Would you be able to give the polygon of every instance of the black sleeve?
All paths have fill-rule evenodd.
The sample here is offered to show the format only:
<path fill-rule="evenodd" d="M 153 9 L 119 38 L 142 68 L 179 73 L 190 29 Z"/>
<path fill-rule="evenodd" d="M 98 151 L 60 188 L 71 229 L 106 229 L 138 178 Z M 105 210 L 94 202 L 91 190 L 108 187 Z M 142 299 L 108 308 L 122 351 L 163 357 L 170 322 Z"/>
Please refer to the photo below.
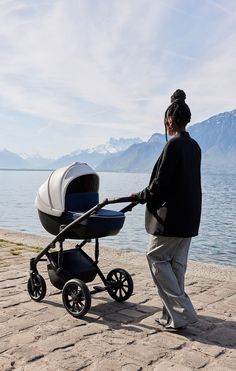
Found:
<path fill-rule="evenodd" d="M 153 179 L 149 185 L 149 186 L 145 188 L 140 192 L 136 194 L 136 198 L 140 203 L 144 203 L 149 201 L 150 199 L 155 198 L 155 203 L 160 206 L 166 199 L 166 195 L 168 192 L 168 188 L 173 181 L 174 176 L 179 158 L 177 149 L 174 142 L 168 142 L 163 151 L 161 161 L 157 169 Z"/>

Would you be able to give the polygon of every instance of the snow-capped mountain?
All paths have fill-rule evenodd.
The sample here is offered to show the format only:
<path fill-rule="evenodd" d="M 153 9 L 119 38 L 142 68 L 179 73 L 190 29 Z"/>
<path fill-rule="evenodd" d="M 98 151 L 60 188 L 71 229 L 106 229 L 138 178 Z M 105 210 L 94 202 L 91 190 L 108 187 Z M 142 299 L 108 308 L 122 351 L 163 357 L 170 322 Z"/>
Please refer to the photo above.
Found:
<path fill-rule="evenodd" d="M 134 144 L 140 143 L 143 141 L 139 138 L 110 138 L 110 139 L 107 143 L 103 144 L 101 144 L 91 149 L 88 149 L 87 152 L 90 153 L 95 152 L 99 153 L 104 154 L 110 153 L 111 154 L 123 151 L 130 147 L 130 146 Z"/>
<path fill-rule="evenodd" d="M 89 149 L 74 151 L 67 155 L 61 157 L 52 163 L 53 168 L 55 168 L 66 165 L 73 162 L 85 162 L 89 164 L 93 167 L 98 166 L 102 161 L 124 151 L 133 144 L 140 143 L 143 141 L 139 138 L 111 138 L 107 143 L 98 145 L 98 146 Z"/>

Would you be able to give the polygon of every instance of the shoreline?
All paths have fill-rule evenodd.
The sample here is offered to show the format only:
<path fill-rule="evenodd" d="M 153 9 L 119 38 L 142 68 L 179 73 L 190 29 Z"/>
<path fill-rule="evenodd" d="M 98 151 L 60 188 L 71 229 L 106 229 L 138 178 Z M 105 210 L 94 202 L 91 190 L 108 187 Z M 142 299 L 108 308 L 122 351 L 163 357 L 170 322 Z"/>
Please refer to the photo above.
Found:
<path fill-rule="evenodd" d="M 230 265 L 220 265 L 220 264 L 190 260 L 189 258 L 188 262 L 187 275 L 189 270 L 191 270 L 191 273 L 197 276 L 209 277 L 210 279 L 214 274 L 220 280 L 228 280 L 236 283 L 236 266 Z M 36 234 L 25 232 L 21 232 L 9 229 L 4 229 L 0 228 L 0 241 L 2 238 L 15 243 L 30 244 L 35 244 L 43 248 L 52 240 L 54 236 L 41 236 Z M 137 258 L 138 260 L 143 259 L 146 264 L 146 259 L 145 252 L 134 251 L 127 249 L 120 249 L 109 246 L 104 246 L 100 245 L 100 253 L 102 256 L 102 251 L 105 251 L 108 255 L 110 251 L 114 254 L 127 256 L 127 254 L 133 256 L 133 258 Z M 77 240 L 65 240 L 65 247 L 69 246 L 71 249 L 71 245 L 75 245 Z M 92 243 L 87 245 L 93 245 Z"/>

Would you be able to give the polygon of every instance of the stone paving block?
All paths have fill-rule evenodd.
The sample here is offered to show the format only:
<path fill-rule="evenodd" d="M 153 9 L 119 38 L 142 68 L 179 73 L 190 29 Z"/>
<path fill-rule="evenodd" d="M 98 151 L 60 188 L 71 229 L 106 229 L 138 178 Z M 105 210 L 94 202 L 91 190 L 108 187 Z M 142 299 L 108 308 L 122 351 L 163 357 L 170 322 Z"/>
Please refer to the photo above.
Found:
<path fill-rule="evenodd" d="M 129 325 L 124 325 L 123 324 L 122 329 L 129 328 L 129 330 L 125 331 L 130 333 L 131 331 L 135 334 L 133 336 L 137 338 L 137 339 L 144 338 L 152 334 L 153 334 L 157 333 L 157 329 L 151 326 L 145 325 L 139 322 L 135 322 Z M 127 336 L 129 336 L 128 334 Z"/>
<path fill-rule="evenodd" d="M 21 308 L 22 308 L 26 311 L 31 312 L 40 311 L 44 309 L 47 309 L 48 307 L 48 305 L 46 303 L 42 302 L 36 302 L 32 300 L 30 301 L 28 301 L 22 304 Z"/>
<path fill-rule="evenodd" d="M 5 311 L 3 313 L 3 310 L 1 314 L 0 312 L 0 324 L 7 321 L 9 318 L 9 317 Z"/>
<path fill-rule="evenodd" d="M 4 323 L 0 323 L 0 340 L 6 336 L 11 334 L 12 333 L 11 329 L 7 326 L 6 327 L 5 321 Z"/>
<path fill-rule="evenodd" d="M 13 370 L 14 368 L 14 361 L 13 361 L 10 359 L 9 358 L 0 356 L 0 370 L 9 371 Z"/>
<path fill-rule="evenodd" d="M 4 289 L 16 288 L 15 287 L 17 286 L 12 282 L 7 280 L 3 280 L 0 282 L 0 286 L 1 292 L 2 293 Z"/>
<path fill-rule="evenodd" d="M 20 368 L 15 371 L 23 371 L 21 370 L 28 371 L 36 370 L 49 371 L 72 371 L 86 369 L 86 366 L 90 365 L 92 361 L 85 360 L 81 355 L 77 356 L 78 357 L 66 355 L 65 351 L 56 351 L 44 357 L 40 357 L 34 360 L 28 361 L 24 367 L 24 369 Z"/>
<path fill-rule="evenodd" d="M 141 366 L 133 364 L 131 360 L 130 363 L 128 363 L 121 367 L 121 371 L 142 371 L 143 368 Z"/>
<path fill-rule="evenodd" d="M 157 314 L 155 313 L 146 317 L 140 321 L 140 325 L 147 326 L 149 328 L 156 329 L 156 331 L 161 331 L 162 329 L 159 325 L 158 327 L 157 321 L 156 323 L 155 318 L 157 318 Z"/>
<path fill-rule="evenodd" d="M 118 348 L 123 347 L 129 343 L 130 339 L 124 334 L 116 334 L 116 332 L 112 331 L 112 333 L 109 333 L 103 334 L 103 338 L 102 336 L 101 342 L 103 342 L 105 347 L 108 347 L 113 346 L 115 350 L 120 349 Z"/>
<path fill-rule="evenodd" d="M 227 304 L 225 300 L 220 301 L 222 302 L 212 303 L 214 304 L 209 304 L 206 308 L 207 311 L 210 312 L 217 314 L 217 317 L 222 318 L 226 318 L 230 316 L 234 313 L 235 313 L 235 306 L 230 304 Z"/>
<path fill-rule="evenodd" d="M 7 350 L 4 354 L 4 356 L 9 357 L 9 359 L 16 364 L 16 368 L 17 367 L 21 364 L 25 364 L 29 362 L 32 360 L 38 359 L 44 356 L 44 355 L 41 350 L 40 350 L 33 344 L 23 344 L 25 345 L 18 344 L 18 346 L 11 347 L 11 348 Z"/>
<path fill-rule="evenodd" d="M 236 328 L 231 328 L 227 326 L 227 328 L 223 326 L 219 326 L 218 328 L 214 329 L 208 334 L 205 336 L 206 340 L 210 341 L 213 343 L 218 344 L 223 347 L 235 347 L 236 345 Z"/>
<path fill-rule="evenodd" d="M 218 359 L 214 361 L 205 367 L 204 366 L 204 370 L 211 371 L 235 371 L 235 361 L 234 361 L 231 359 L 224 358 L 220 359 L 216 358 Z"/>
<path fill-rule="evenodd" d="M 176 352 L 174 356 L 171 360 L 174 363 L 180 364 L 193 369 L 199 369 L 204 367 L 210 360 L 210 358 L 206 355 L 196 351 L 182 349 L 177 352 Z"/>
<path fill-rule="evenodd" d="M 113 321 L 117 323 L 129 323 L 133 321 L 133 318 L 123 314 L 121 314 L 118 312 L 112 314 L 106 315 L 106 320 L 110 322 L 114 322 Z"/>
<path fill-rule="evenodd" d="M 106 342 L 97 341 L 97 337 L 93 337 L 93 340 L 92 338 L 88 341 L 82 341 L 76 344 L 75 345 L 73 349 L 70 353 L 74 355 L 75 357 L 79 354 L 81 354 L 84 359 L 89 363 L 93 364 L 95 361 L 99 362 L 105 359 L 114 360 L 118 365 L 120 359 L 115 356 L 116 352 L 121 348 L 125 346 L 125 344 L 118 344 L 120 345 L 114 344 L 109 344 Z"/>
<path fill-rule="evenodd" d="M 105 371 L 112 371 L 117 370 L 117 371 L 121 370 L 121 366 L 119 361 L 108 359 L 104 359 L 102 360 L 95 361 L 90 365 L 89 370 L 92 371 L 96 371 L 100 370 Z"/>
<path fill-rule="evenodd" d="M 14 306 L 18 306 L 22 303 L 25 303 L 29 301 L 29 298 L 20 294 L 16 295 L 15 294 L 12 298 L 11 296 L 6 299 L 8 300 L 4 300 L 1 304 L 1 307 L 4 309 L 10 308 Z"/>
<path fill-rule="evenodd" d="M 221 298 L 216 296 L 213 294 L 209 294 L 206 292 L 195 295 L 191 295 L 191 299 L 194 305 L 196 302 L 199 306 L 199 303 L 205 305 L 207 305 L 218 302 Z"/>
<path fill-rule="evenodd" d="M 28 333 L 19 333 L 11 336 L 9 342 L 10 346 L 15 346 L 29 344 L 33 343 L 35 339 L 35 334 L 31 332 L 26 332 Z"/>
<path fill-rule="evenodd" d="M 17 289 L 15 286 L 13 287 L 1 289 L 1 296 L 2 298 L 6 297 L 13 296 L 17 295 L 21 293 L 21 290 Z"/>
<path fill-rule="evenodd" d="M 47 322 L 43 324 L 37 325 L 34 327 L 35 331 L 34 331 L 37 336 L 38 337 L 44 339 L 48 337 L 49 336 L 59 334 L 70 329 L 74 329 L 74 331 L 77 331 L 77 327 L 84 326 L 86 325 L 86 323 L 82 321 L 71 318 L 71 320 L 69 321 L 65 321 L 64 318 L 60 318 L 47 323 L 49 322 Z"/>
<path fill-rule="evenodd" d="M 206 306 L 205 308 L 199 311 L 198 312 L 199 318 L 204 320 L 215 325 L 217 325 L 230 321 L 231 323 L 233 319 L 232 318 L 231 313 L 223 313 L 223 311 L 219 309 L 219 307 L 214 308 L 210 308 Z"/>
<path fill-rule="evenodd" d="M 102 326 L 92 325 L 85 325 L 87 326 L 82 326 L 78 327 L 75 329 L 73 328 L 66 331 L 61 332 L 58 337 L 57 334 L 56 334 L 49 336 L 45 339 L 40 339 L 36 344 L 38 348 L 39 349 L 43 352 L 51 352 L 57 350 L 55 349 L 65 348 L 73 346 L 82 339 L 88 337 L 92 335 L 101 333 L 103 330 Z"/>
<path fill-rule="evenodd" d="M 124 336 L 129 344 L 134 343 L 135 338 L 136 340 L 144 338 L 148 336 L 149 334 L 149 332 L 144 328 L 138 323 L 138 324 L 131 322 L 133 323 L 126 324 L 122 324 L 119 329 L 119 327 L 114 329 L 115 333 L 119 335 L 117 336 Z"/>
<path fill-rule="evenodd" d="M 191 344 L 191 348 L 195 350 L 215 358 L 225 352 L 225 348 L 223 348 L 220 346 L 212 344 L 208 344 L 207 342 L 201 342 L 195 341 Z"/>
<path fill-rule="evenodd" d="M 181 349 L 186 343 L 183 338 L 176 336 L 171 335 L 173 334 L 169 334 L 164 332 L 160 332 L 149 337 L 149 341 L 151 344 L 157 348 L 163 348 L 168 350 L 173 349 Z"/>
<path fill-rule="evenodd" d="M 225 304 L 228 305 L 232 305 L 234 308 L 235 310 L 236 302 L 236 295 L 234 295 L 236 294 L 232 295 L 229 297 L 225 299 Z M 235 293 L 235 290 L 234 291 Z"/>
<path fill-rule="evenodd" d="M 6 337 L 3 341 L 1 338 L 0 345 L 0 354 L 1 354 L 8 350 L 9 348 L 9 339 L 8 341 Z M 0 369 L 1 371 L 1 367 Z"/>
<path fill-rule="evenodd" d="M 194 369 L 189 367 L 182 365 L 184 364 L 177 364 L 170 360 L 171 361 L 166 360 L 168 361 L 162 361 L 155 365 L 154 364 L 153 371 L 191 371 Z"/>
<path fill-rule="evenodd" d="M 120 353 L 123 356 L 128 357 L 132 359 L 137 362 L 145 364 L 147 366 L 151 365 L 153 363 L 162 358 L 166 355 L 166 351 L 162 348 L 155 347 L 150 344 L 148 345 L 147 343 L 138 341 L 136 344 L 132 344 L 130 345 L 126 348 L 121 350 Z"/>
<path fill-rule="evenodd" d="M 134 319 L 140 319 L 146 316 L 145 315 L 144 313 L 139 311 L 134 308 L 135 309 L 128 309 L 120 310 L 119 313 L 126 315 L 129 317 L 133 318 Z"/>
<path fill-rule="evenodd" d="M 225 353 L 228 358 L 234 358 L 236 362 L 236 347 L 232 348 L 234 349 L 227 349 Z"/>
<path fill-rule="evenodd" d="M 157 312 L 157 307 L 152 306 L 154 307 L 144 304 L 137 304 L 136 307 L 137 310 L 146 314 L 149 315 L 153 314 Z"/>
<path fill-rule="evenodd" d="M 147 295 L 142 293 L 136 293 L 134 294 L 133 294 L 129 300 L 132 301 L 133 304 L 140 304 L 145 303 L 148 299 L 147 300 Z"/>
<path fill-rule="evenodd" d="M 219 287 L 217 286 L 215 286 L 206 292 L 210 293 L 208 294 L 214 295 L 219 298 L 224 299 L 224 298 L 233 296 L 235 293 L 235 286 L 233 289 L 231 286 L 231 288 L 223 286 Z M 235 303 L 236 305 L 236 302 Z"/>
<path fill-rule="evenodd" d="M 113 314 L 113 313 L 118 311 L 119 310 L 116 306 L 114 302 L 106 302 L 102 301 L 104 302 L 98 304 L 94 303 L 92 303 L 92 306 L 90 311 L 95 314 L 102 315 Z"/>
<path fill-rule="evenodd" d="M 235 280 L 227 280 L 227 288 L 234 290 L 235 293 Z"/>

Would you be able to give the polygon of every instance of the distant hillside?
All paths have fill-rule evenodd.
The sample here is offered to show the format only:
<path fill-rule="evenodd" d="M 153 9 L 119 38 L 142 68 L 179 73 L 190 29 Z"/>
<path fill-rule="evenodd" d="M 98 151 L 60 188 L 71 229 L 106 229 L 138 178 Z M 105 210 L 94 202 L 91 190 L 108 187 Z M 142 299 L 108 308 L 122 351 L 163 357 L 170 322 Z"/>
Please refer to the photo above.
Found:
<path fill-rule="evenodd" d="M 5 149 L 1 151 L 0 152 L 0 168 L 8 168 L 10 169 L 15 168 L 13 169 L 24 168 L 25 166 L 25 160 L 20 156 L 16 154 Z"/>
<path fill-rule="evenodd" d="M 232 167 L 234 164 L 236 169 L 236 110 L 232 110 L 234 111 L 222 113 L 214 116 L 200 123 L 196 124 L 189 128 L 189 131 L 192 137 L 197 140 L 201 147 L 203 155 L 203 165 L 221 166 Z"/>

